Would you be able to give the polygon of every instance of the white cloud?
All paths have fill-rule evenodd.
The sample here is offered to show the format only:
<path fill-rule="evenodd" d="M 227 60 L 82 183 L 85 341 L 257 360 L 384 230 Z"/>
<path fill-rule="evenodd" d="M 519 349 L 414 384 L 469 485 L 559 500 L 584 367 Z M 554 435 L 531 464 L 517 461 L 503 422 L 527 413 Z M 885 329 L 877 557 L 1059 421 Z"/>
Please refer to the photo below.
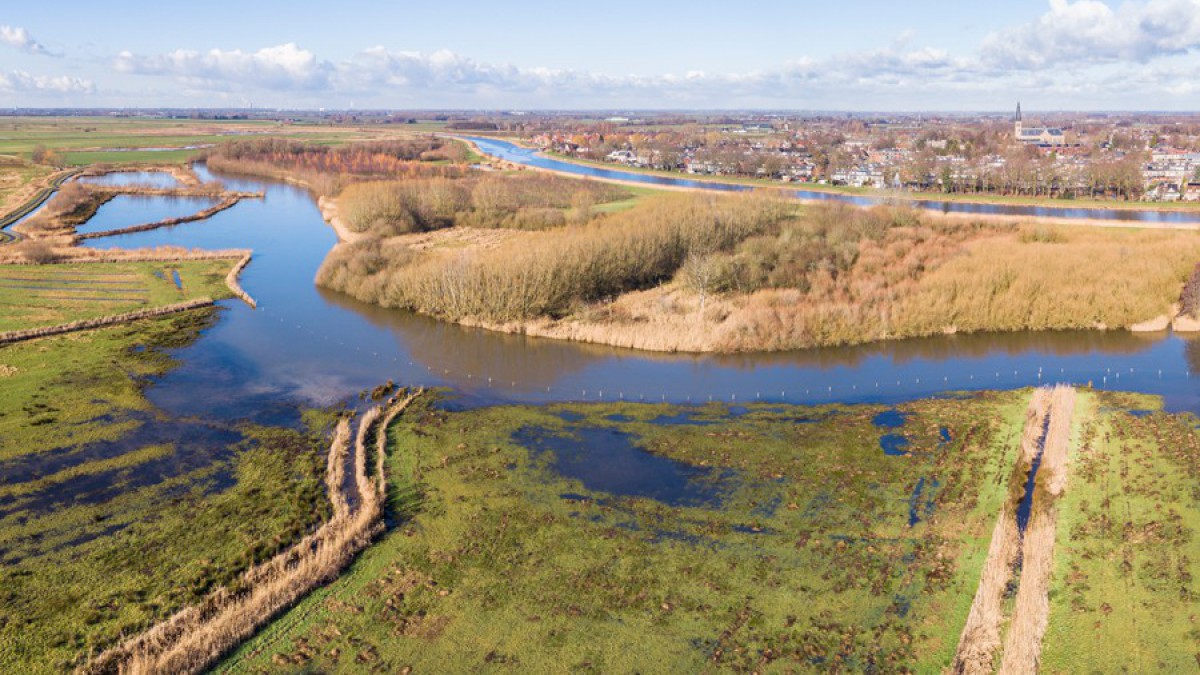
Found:
<path fill-rule="evenodd" d="M 248 86 L 280 91 L 303 90 L 320 90 L 328 87 L 331 68 L 327 62 L 318 60 L 312 52 L 298 48 L 293 42 L 250 52 L 214 49 L 204 52 L 182 49 L 156 56 L 140 56 L 124 50 L 117 57 L 114 65 L 118 71 L 137 74 L 170 76 L 195 87 L 205 87 L 219 90 L 242 89 Z"/>
<path fill-rule="evenodd" d="M 58 54 L 52 53 L 42 44 L 33 38 L 25 28 L 5 25 L 0 25 L 0 42 L 17 49 L 28 53 L 37 55 L 58 56 Z"/>
<path fill-rule="evenodd" d="M 356 102 L 365 106 L 406 107 L 688 108 L 749 107 L 869 109 L 950 107 L 990 109 L 1013 98 L 1041 99 L 1053 107 L 1076 104 L 1137 107 L 1152 99 L 1174 107 L 1195 107 L 1197 69 L 1188 55 L 1200 44 L 1200 0 L 1153 0 L 1126 3 L 1115 9 L 1095 0 L 1051 0 L 1049 13 L 1034 21 L 991 36 L 979 52 L 961 56 L 934 47 L 909 46 L 915 36 L 907 32 L 885 47 L 815 59 L 807 57 L 747 72 L 692 71 L 646 75 L 609 74 L 580 70 L 488 63 L 450 51 L 394 51 L 382 46 L 368 48 L 343 61 L 328 61 L 292 43 L 252 51 L 180 50 L 147 57 L 122 51 L 113 65 L 121 72 L 172 79 L 190 96 L 209 101 L 231 101 L 265 90 L 296 105 L 328 106 Z M 1049 64 L 1065 64 L 1062 68 L 1040 67 Z M 1071 78 L 1061 77 L 1068 65 Z"/>
<path fill-rule="evenodd" d="M 95 86 L 92 81 L 76 77 L 33 75 L 23 71 L 12 71 L 8 73 L 0 73 L 0 92 L 11 93 L 66 94 L 86 94 L 95 92 Z"/>
<path fill-rule="evenodd" d="M 981 52 L 985 60 L 993 66 L 1031 69 L 1058 64 L 1079 65 L 1125 61 L 1146 62 L 1158 57 L 1185 54 L 1200 47 L 1200 0 L 1165 0 L 1125 1 L 1115 9 L 1097 0 L 1050 0 L 1049 10 L 1035 21 L 992 34 L 984 41 Z"/>

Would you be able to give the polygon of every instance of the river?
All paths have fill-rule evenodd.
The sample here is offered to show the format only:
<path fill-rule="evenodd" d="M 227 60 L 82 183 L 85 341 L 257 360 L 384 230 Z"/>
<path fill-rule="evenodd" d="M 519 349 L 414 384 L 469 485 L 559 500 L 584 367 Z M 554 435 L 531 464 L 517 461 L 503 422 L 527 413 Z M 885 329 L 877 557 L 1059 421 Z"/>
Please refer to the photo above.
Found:
<path fill-rule="evenodd" d="M 1200 363 L 1200 344 L 1167 334 L 1088 331 L 942 336 L 861 346 L 759 354 L 717 355 L 662 354 L 505 334 L 456 326 L 406 312 L 373 307 L 316 287 L 312 281 L 320 262 L 337 240 L 305 190 L 286 184 L 257 179 L 221 177 L 231 190 L 266 191 L 263 200 L 247 200 L 202 222 L 84 242 L 93 248 L 174 245 L 201 248 L 252 248 L 256 255 L 243 274 L 242 284 L 260 303 L 256 311 L 237 301 L 225 301 L 220 321 L 191 346 L 177 351 L 181 365 L 145 390 L 151 401 L 174 415 L 284 423 L 295 420 L 297 405 L 334 404 L 390 378 L 401 384 L 452 387 L 463 405 L 515 402 L 626 400 L 741 403 L 756 400 L 814 404 L 830 402 L 897 402 L 946 392 L 1068 382 L 1160 394 L 1172 410 L 1200 410 L 1200 378 L 1191 377 L 1191 363 Z M 217 179 L 203 166 L 196 167 L 203 181 Z"/>
<path fill-rule="evenodd" d="M 984 203 L 929 199 L 909 200 L 912 205 L 937 212 L 982 215 L 1104 220 L 1165 224 L 1200 224 L 1200 210 L 1158 210 L 1151 208 L 1101 208 L 1062 206 L 1042 206 Z M 499 139 L 479 137 L 463 137 L 473 143 L 484 153 L 513 163 L 582 176 L 639 183 L 662 187 L 676 187 L 731 192 L 743 192 L 753 190 L 760 186 L 665 176 L 612 168 L 597 167 L 553 158 L 536 149 L 526 148 Z M 856 206 L 872 206 L 888 202 L 892 197 L 875 197 L 809 189 L 797 189 L 788 192 L 796 199 L 844 203 Z"/>

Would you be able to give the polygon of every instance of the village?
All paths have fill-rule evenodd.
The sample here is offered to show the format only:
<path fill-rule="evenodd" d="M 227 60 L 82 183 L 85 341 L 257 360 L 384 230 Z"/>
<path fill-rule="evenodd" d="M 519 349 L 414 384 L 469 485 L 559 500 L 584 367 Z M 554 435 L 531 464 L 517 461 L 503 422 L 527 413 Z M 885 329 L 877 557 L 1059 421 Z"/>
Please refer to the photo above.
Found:
<path fill-rule="evenodd" d="M 1105 199 L 1165 202 L 1200 202 L 1200 117 L 1100 114 L 1092 116 L 1053 114 L 1036 116 L 1036 126 L 1027 121 L 1018 104 L 1015 113 L 984 115 L 776 115 L 685 117 L 612 117 L 596 120 L 551 117 L 520 120 L 524 137 L 535 146 L 558 155 L 645 169 L 794 183 L 950 194 L 1004 195 L 1069 199 Z"/>

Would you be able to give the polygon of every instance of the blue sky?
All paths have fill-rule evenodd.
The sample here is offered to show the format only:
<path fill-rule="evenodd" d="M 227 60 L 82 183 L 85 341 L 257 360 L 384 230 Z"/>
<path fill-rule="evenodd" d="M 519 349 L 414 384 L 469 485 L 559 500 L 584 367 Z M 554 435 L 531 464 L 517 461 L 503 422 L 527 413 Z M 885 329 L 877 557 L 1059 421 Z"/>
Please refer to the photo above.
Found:
<path fill-rule="evenodd" d="M 263 2 L 212 0 L 200 3 L 63 1 L 21 2 L 0 11 L 0 106 L 103 106 L 401 108 L 616 109 L 1000 110 L 1020 99 L 1027 109 L 1200 110 L 1200 0 L 1014 0 L 1004 3 L 908 1 L 800 2 L 668 2 L 612 0 L 602 3 L 530 2 Z"/>

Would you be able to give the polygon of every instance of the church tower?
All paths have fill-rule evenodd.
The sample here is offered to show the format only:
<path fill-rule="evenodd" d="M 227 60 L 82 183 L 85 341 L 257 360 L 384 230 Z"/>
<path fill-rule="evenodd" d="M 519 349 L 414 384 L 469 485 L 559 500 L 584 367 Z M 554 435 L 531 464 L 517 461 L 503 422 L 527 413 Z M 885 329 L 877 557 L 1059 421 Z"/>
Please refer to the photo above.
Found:
<path fill-rule="evenodd" d="M 1022 116 L 1020 103 L 1018 101 L 1015 114 L 1013 119 L 1014 125 L 1014 139 L 1020 139 L 1022 134 Z"/>

